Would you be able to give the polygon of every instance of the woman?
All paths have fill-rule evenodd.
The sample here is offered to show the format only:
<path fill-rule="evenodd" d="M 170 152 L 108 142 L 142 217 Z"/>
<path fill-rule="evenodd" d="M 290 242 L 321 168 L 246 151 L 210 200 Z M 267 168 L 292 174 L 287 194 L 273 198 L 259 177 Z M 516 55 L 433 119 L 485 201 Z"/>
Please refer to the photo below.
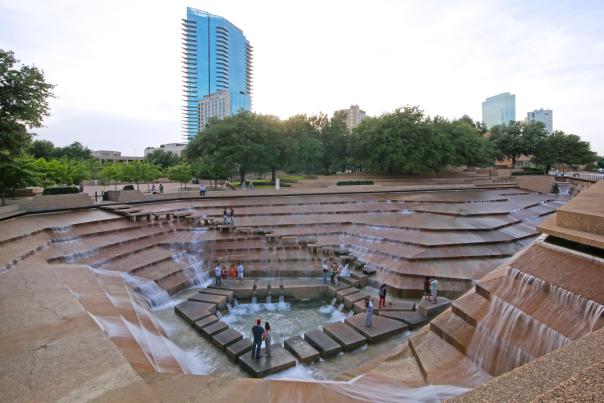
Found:
<path fill-rule="evenodd" d="M 229 272 L 233 285 L 234 285 L 237 277 L 237 273 L 236 268 L 234 263 L 232 263 L 230 267 L 230 271 Z"/>
<path fill-rule="evenodd" d="M 430 277 L 425 277 L 423 285 L 424 285 L 424 299 L 430 300 L 430 296 L 431 292 L 430 287 Z"/>
<path fill-rule="evenodd" d="M 270 347 L 272 339 L 271 333 L 271 329 L 270 325 L 268 321 L 266 321 L 265 324 L 265 330 L 263 336 L 264 341 L 265 343 L 265 347 L 266 355 L 269 359 L 271 356 L 271 351 Z"/>
<path fill-rule="evenodd" d="M 369 328 L 372 327 L 373 306 L 372 298 L 368 296 L 366 300 L 366 309 L 365 322 L 365 326 Z"/>
<path fill-rule="evenodd" d="M 379 294 L 379 302 L 378 307 L 381 308 L 385 306 L 385 301 L 387 292 L 386 285 L 384 282 L 380 287 Z"/>
<path fill-rule="evenodd" d="M 222 276 L 221 276 L 223 280 L 226 280 L 227 278 L 228 273 L 226 268 L 223 264 L 222 269 Z"/>

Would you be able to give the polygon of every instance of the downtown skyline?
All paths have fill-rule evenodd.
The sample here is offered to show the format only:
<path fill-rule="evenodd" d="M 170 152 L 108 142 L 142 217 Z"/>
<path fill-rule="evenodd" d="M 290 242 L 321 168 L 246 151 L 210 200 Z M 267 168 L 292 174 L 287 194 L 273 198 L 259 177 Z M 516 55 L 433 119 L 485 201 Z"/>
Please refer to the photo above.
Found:
<path fill-rule="evenodd" d="M 258 4 L 210 1 L 130 2 L 125 6 L 117 2 L 100 2 L 92 15 L 88 6 L 71 1 L 53 2 L 52 7 L 41 1 L 0 1 L 0 48 L 13 50 L 20 61 L 42 67 L 49 81 L 57 85 L 50 116 L 36 133 L 60 146 L 77 140 L 94 149 L 114 149 L 129 155 L 140 155 L 148 145 L 181 141 L 180 23 L 189 5 L 232 20 L 254 45 L 254 111 L 283 118 L 300 113 L 332 112 L 357 103 L 372 117 L 405 105 L 418 105 L 428 113 L 454 119 L 466 114 L 477 120 L 481 120 L 481 102 L 488 96 L 508 91 L 517 95 L 516 114 L 518 120 L 534 109 L 553 109 L 556 113 L 555 128 L 580 135 L 600 154 L 604 154 L 604 137 L 601 133 L 599 114 L 604 102 L 598 95 L 604 91 L 604 34 L 600 22 L 604 15 L 604 7 L 595 2 L 561 3 L 496 2 L 488 4 L 472 1 L 451 5 L 434 2 L 375 2 L 291 3 L 265 2 Z"/>

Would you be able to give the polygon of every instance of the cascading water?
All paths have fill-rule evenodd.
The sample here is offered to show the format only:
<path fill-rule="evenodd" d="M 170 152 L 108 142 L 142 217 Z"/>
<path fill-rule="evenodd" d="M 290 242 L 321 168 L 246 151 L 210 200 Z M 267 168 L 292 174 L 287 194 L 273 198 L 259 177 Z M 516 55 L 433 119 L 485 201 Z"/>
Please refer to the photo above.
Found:
<path fill-rule="evenodd" d="M 125 282 L 130 286 L 141 293 L 145 298 L 147 302 L 152 309 L 160 309 L 170 305 L 174 305 L 175 303 L 167 291 L 161 288 L 153 281 L 134 276 L 124 272 L 122 276 Z"/>

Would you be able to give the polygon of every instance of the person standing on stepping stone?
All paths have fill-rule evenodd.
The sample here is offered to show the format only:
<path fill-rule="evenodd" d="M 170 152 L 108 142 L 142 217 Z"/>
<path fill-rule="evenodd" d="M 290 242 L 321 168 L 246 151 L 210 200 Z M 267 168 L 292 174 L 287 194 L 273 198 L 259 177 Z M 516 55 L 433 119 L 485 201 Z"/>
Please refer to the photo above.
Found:
<path fill-rule="evenodd" d="M 323 281 L 325 285 L 327 285 L 328 271 L 328 267 L 327 262 L 325 258 L 324 257 L 322 263 L 322 267 Z"/>
<path fill-rule="evenodd" d="M 252 327 L 253 342 L 252 345 L 252 351 L 251 355 L 252 359 L 259 359 L 260 357 L 261 346 L 264 333 L 264 329 L 261 325 L 261 320 L 257 318 L 256 325 Z"/>
<path fill-rule="evenodd" d="M 235 225 L 235 215 L 234 210 L 231 206 L 229 214 L 230 222 L 230 224 L 233 228 Z"/>
<path fill-rule="evenodd" d="M 424 282 L 424 299 L 430 300 L 430 277 L 425 277 Z"/>
<path fill-rule="evenodd" d="M 244 268 L 241 262 L 239 262 L 237 269 L 237 273 L 240 285 L 244 283 Z"/>
<path fill-rule="evenodd" d="M 270 325 L 268 321 L 265 321 L 264 334 L 263 338 L 264 338 L 265 349 L 266 355 L 269 359 L 271 356 L 271 350 L 270 348 L 272 340 L 271 331 Z"/>
<path fill-rule="evenodd" d="M 435 304 L 437 303 L 437 296 L 438 284 L 438 280 L 435 278 L 434 277 L 430 283 L 431 295 L 432 303 Z"/>
<path fill-rule="evenodd" d="M 381 308 L 385 306 L 385 301 L 387 292 L 386 285 L 384 282 L 380 287 L 379 294 L 379 302 L 378 307 Z"/>
<path fill-rule="evenodd" d="M 215 278 L 216 285 L 221 285 L 221 282 L 222 270 L 218 262 L 214 270 Z"/>
<path fill-rule="evenodd" d="M 373 304 L 372 300 L 370 296 L 368 296 L 366 300 L 366 309 L 365 322 L 365 326 L 369 328 L 372 327 L 373 308 Z"/>
<path fill-rule="evenodd" d="M 227 224 L 228 217 L 227 208 L 225 207 L 223 211 L 223 225 L 226 226 Z"/>

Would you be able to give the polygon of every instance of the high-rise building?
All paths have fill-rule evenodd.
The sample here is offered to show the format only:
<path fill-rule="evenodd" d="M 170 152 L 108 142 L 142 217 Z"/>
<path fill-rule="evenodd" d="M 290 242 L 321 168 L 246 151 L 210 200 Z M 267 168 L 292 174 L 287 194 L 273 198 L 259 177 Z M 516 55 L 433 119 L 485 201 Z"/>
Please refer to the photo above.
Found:
<path fill-rule="evenodd" d="M 553 131 L 553 110 L 548 110 L 541 109 L 535 110 L 527 113 L 527 122 L 542 122 L 544 125 L 547 132 L 550 133 Z"/>
<path fill-rule="evenodd" d="M 482 121 L 487 127 L 489 129 L 497 125 L 509 123 L 511 121 L 515 121 L 515 95 L 507 92 L 486 98 L 482 105 Z"/>
<path fill-rule="evenodd" d="M 361 110 L 358 105 L 352 105 L 347 111 L 347 120 L 346 124 L 348 129 L 351 130 L 358 126 L 361 122 L 366 116 L 365 111 Z"/>
<path fill-rule="evenodd" d="M 183 37 L 184 99 L 185 103 L 183 111 L 183 131 L 189 139 L 196 135 L 200 130 L 199 103 L 204 97 L 219 91 L 229 91 L 230 114 L 234 114 L 241 110 L 251 110 L 252 76 L 252 59 L 253 49 L 241 30 L 224 18 L 193 8 L 187 7 L 187 18 L 182 20 Z"/>
<path fill-rule="evenodd" d="M 216 92 L 205 96 L 199 103 L 198 113 L 199 119 L 199 128 L 202 132 L 210 118 L 216 117 L 217 118 L 222 119 L 226 116 L 231 115 L 231 110 L 230 93 L 226 90 L 220 90 Z"/>

